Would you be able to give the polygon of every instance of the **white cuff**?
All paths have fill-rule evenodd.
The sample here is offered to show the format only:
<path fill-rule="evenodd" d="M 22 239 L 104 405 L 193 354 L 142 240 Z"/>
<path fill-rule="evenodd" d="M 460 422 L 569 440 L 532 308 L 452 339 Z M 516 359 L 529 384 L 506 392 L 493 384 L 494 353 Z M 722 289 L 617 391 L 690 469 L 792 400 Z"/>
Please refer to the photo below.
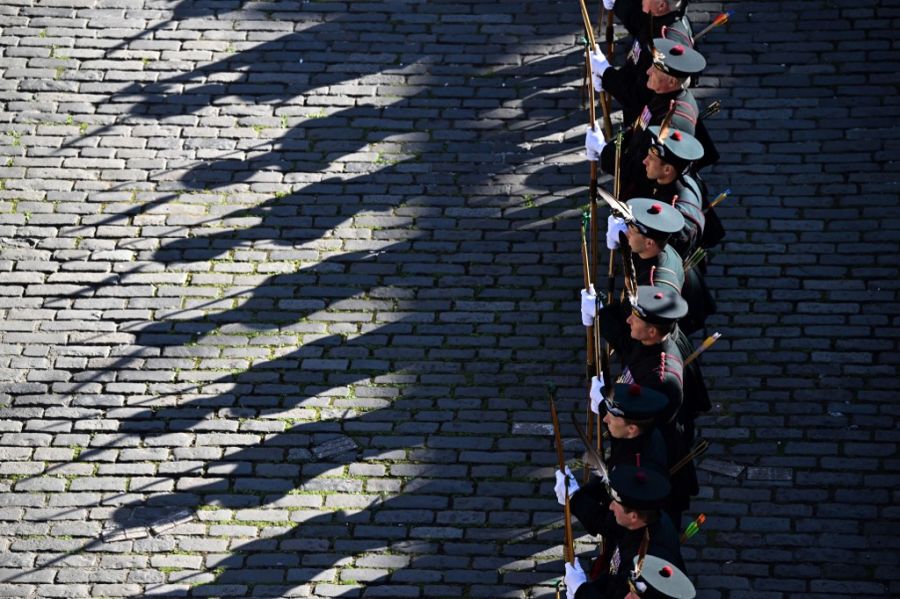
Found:
<path fill-rule="evenodd" d="M 596 43 L 594 49 L 590 54 L 591 70 L 593 75 L 602 78 L 605 71 L 610 65 L 607 59 Z"/>
<path fill-rule="evenodd" d="M 602 372 L 599 377 L 595 376 L 591 378 L 591 388 L 589 394 L 591 402 L 591 409 L 593 413 L 599 415 L 600 413 L 599 407 L 604 398 L 602 395 L 602 388 L 604 385 L 604 381 Z"/>
<path fill-rule="evenodd" d="M 610 215 L 608 218 L 608 223 L 606 237 L 606 245 L 609 250 L 616 250 L 619 246 L 619 232 L 623 233 L 627 232 L 627 225 L 624 219 Z"/>
<path fill-rule="evenodd" d="M 607 141 L 603 140 L 602 129 L 598 122 L 594 122 L 594 128 L 588 127 L 586 133 L 585 142 L 586 154 L 589 161 L 598 161 Z"/>
<path fill-rule="evenodd" d="M 574 599 L 576 593 L 578 588 L 588 580 L 584 571 L 583 571 L 577 558 L 576 557 L 574 566 L 567 562 L 565 565 L 565 580 L 567 595 L 567 599 Z"/>
<path fill-rule="evenodd" d="M 581 289 L 581 310 L 582 324 L 587 327 L 593 325 L 594 318 L 596 317 L 597 303 L 597 297 L 595 293 L 593 285 L 591 285 L 589 290 Z"/>

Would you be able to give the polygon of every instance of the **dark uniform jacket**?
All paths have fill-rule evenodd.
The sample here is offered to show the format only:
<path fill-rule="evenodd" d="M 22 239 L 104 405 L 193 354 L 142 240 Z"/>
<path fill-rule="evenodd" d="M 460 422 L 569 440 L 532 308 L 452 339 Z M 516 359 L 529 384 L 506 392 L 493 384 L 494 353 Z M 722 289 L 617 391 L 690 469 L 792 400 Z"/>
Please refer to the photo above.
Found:
<path fill-rule="evenodd" d="M 610 511 L 599 532 L 604 536 L 610 549 L 608 555 L 603 557 L 599 574 L 595 579 L 579 586 L 575 594 L 576 599 L 621 599 L 629 592 L 628 581 L 646 529 L 650 531 L 647 554 L 666 559 L 685 572 L 685 566 L 681 553 L 678 532 L 666 514 L 661 512 L 660 518 L 647 527 L 636 530 L 627 530 L 616 523 L 614 514 Z"/>
<path fill-rule="evenodd" d="M 703 200 L 698 183 L 689 176 L 682 174 L 670 183 L 663 185 L 654 183 L 653 193 L 649 196 L 671 206 L 675 198 L 674 207 L 684 216 L 685 224 L 682 230 L 672 235 L 669 239 L 669 245 L 674 248 L 683 259 L 688 258 L 698 246 L 702 238 L 706 220 L 703 210 Z"/>
<path fill-rule="evenodd" d="M 636 254 L 632 253 L 632 259 L 635 269 L 635 278 L 639 286 L 652 285 L 671 288 L 680 294 L 684 285 L 685 277 L 682 258 L 672 247 L 667 246 L 658 255 L 651 258 L 642 258 Z"/>
<path fill-rule="evenodd" d="M 684 217 L 685 225 L 680 232 L 674 234 L 670 237 L 668 245 L 676 250 L 682 259 L 686 259 L 700 246 L 704 235 L 706 220 L 703 210 L 704 201 L 699 184 L 690 175 L 681 175 L 674 181 L 665 185 L 657 185 L 650 197 L 671 205 L 674 198 L 674 205 Z M 685 333 L 690 334 L 702 328 L 707 318 L 716 312 L 716 304 L 705 282 L 700 264 L 683 273 L 683 285 L 680 292 L 690 308 L 688 314 L 679 324 Z"/>
<path fill-rule="evenodd" d="M 694 446 L 696 434 L 695 421 L 699 414 L 707 412 L 712 408 L 709 395 L 702 373 L 699 360 L 695 360 L 684 367 L 683 401 L 681 407 L 676 415 L 676 428 L 680 435 L 682 445 L 688 452 Z M 694 464 L 690 462 L 672 478 L 678 479 L 682 495 L 692 496 L 700 492 Z M 687 356 L 693 351 L 690 339 L 678 329 L 671 335 L 683 356 Z M 682 509 L 686 509 L 690 504 L 685 502 Z"/>

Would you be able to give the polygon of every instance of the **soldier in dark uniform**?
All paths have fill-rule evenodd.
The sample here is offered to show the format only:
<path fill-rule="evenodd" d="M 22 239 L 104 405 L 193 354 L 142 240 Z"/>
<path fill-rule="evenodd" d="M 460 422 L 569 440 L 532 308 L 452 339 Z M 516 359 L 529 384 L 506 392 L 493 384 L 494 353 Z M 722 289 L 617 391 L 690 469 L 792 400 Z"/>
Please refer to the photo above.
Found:
<path fill-rule="evenodd" d="M 651 139 L 651 145 L 643 162 L 647 178 L 652 187 L 650 197 L 675 207 L 682 215 L 685 221 L 682 230 L 673 234 L 668 242 L 685 260 L 697 248 L 702 238 L 706 220 L 703 211 L 703 200 L 699 184 L 687 173 L 691 163 L 703 156 L 703 148 L 694 136 L 674 128 L 667 128 L 665 132 L 655 126 L 649 128 Z"/>
<path fill-rule="evenodd" d="M 639 558 L 643 544 L 646 554 L 663 557 L 683 570 L 684 564 L 681 554 L 678 533 L 666 514 L 659 509 L 669 492 L 670 486 L 666 475 L 650 467 L 625 465 L 620 465 L 610 472 L 610 491 L 612 498 L 607 515 L 598 530 L 607 542 L 608 551 L 601 557 L 592 569 L 593 576 L 590 582 L 576 559 L 576 566 L 566 563 L 566 577 L 567 595 L 576 599 L 619 599 L 628 595 L 635 556 Z"/>
<path fill-rule="evenodd" d="M 665 441 L 654 423 L 668 403 L 666 396 L 656 391 L 635 384 L 629 385 L 620 383 L 615 385 L 612 397 L 605 401 L 601 408 L 606 410 L 603 419 L 609 432 L 609 455 L 606 459 L 606 465 L 609 472 L 622 464 L 632 465 L 638 463 L 665 472 L 668 466 Z M 557 470 L 554 490 L 561 506 L 565 503 L 565 482 L 568 478 L 571 512 L 589 533 L 596 534 L 606 517 L 610 498 L 607 487 L 609 481 L 602 476 L 594 476 L 581 488 L 567 467 L 565 473 Z"/>
<path fill-rule="evenodd" d="M 648 68 L 647 88 L 653 93 L 631 126 L 625 131 L 621 161 L 621 190 L 619 200 L 625 200 L 642 195 L 646 178 L 642 162 L 650 145 L 650 137 L 646 127 L 662 124 L 668 114 L 670 126 L 692 134 L 695 130 L 698 117 L 697 104 L 692 94 L 685 86 L 689 77 L 702 71 L 707 64 L 702 55 L 689 47 L 658 37 L 654 42 L 652 66 Z M 615 144 L 605 142 L 598 128 L 594 129 L 588 128 L 585 141 L 588 160 L 600 160 L 600 169 L 609 174 L 615 174 Z"/>

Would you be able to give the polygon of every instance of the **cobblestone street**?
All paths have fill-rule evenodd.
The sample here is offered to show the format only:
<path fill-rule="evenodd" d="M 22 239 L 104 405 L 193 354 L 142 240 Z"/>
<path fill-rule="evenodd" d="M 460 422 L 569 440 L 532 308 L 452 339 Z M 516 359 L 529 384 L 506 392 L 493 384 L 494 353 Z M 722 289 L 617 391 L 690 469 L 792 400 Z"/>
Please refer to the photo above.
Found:
<path fill-rule="evenodd" d="M 379 2 L 196 0 L 5 0 L 0 3 L 0 598 L 91 597 L 552 597 L 563 570 L 562 513 L 553 491 L 555 456 L 545 382 L 556 383 L 568 457 L 573 465 L 582 453 L 568 414 L 585 418 L 584 331 L 578 313 L 581 213 L 588 200 L 581 84 L 584 60 L 581 17 L 576 1 L 390 0 Z M 707 514 L 705 526 L 683 547 L 689 573 L 703 599 L 900 597 L 898 427 L 900 242 L 898 0 L 692 2 L 688 11 L 697 31 L 726 8 L 735 14 L 698 44 L 709 64 L 694 92 L 702 108 L 718 98 L 723 109 L 706 123 L 723 158 L 704 174 L 712 196 L 729 187 L 731 195 L 718 209 L 728 236 L 713 253 L 707 281 L 719 304 L 707 327 L 724 335 L 702 358 L 714 405 L 699 425 L 711 448 L 698 462 L 702 488 L 688 515 Z M 576 527 L 579 555 L 593 554 L 595 540 Z"/>

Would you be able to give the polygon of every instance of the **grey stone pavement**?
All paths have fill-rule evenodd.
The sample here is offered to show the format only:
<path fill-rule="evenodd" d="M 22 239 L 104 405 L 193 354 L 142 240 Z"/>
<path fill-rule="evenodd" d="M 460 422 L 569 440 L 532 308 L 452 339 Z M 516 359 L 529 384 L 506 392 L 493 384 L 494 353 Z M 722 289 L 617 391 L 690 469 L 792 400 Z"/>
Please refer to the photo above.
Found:
<path fill-rule="evenodd" d="M 580 208 L 587 202 L 582 140 L 580 15 L 576 1 L 276 2 L 137 0 L 3 0 L 0 17 L 0 597 L 252 596 L 257 597 L 548 597 L 561 571 L 561 514 L 551 491 L 553 456 L 544 382 L 556 382 L 564 422 L 584 405 L 583 332 L 577 314 Z M 725 335 L 703 358 L 716 407 L 701 423 L 711 448 L 701 461 L 702 492 L 692 509 L 709 520 L 685 548 L 690 573 L 704 598 L 898 596 L 898 227 L 898 1 L 735 2 L 733 22 L 701 43 L 711 63 L 696 92 L 702 105 L 721 98 L 725 109 L 708 122 L 724 158 L 707 176 L 711 191 L 733 190 L 721 210 L 729 237 L 713 258 L 710 281 L 721 308 L 709 326 Z M 691 16 L 701 26 L 724 8 L 720 2 L 692 3 Z M 579 453 L 567 425 L 568 458 Z M 590 555 L 592 540 L 584 534 L 578 552 Z"/>

